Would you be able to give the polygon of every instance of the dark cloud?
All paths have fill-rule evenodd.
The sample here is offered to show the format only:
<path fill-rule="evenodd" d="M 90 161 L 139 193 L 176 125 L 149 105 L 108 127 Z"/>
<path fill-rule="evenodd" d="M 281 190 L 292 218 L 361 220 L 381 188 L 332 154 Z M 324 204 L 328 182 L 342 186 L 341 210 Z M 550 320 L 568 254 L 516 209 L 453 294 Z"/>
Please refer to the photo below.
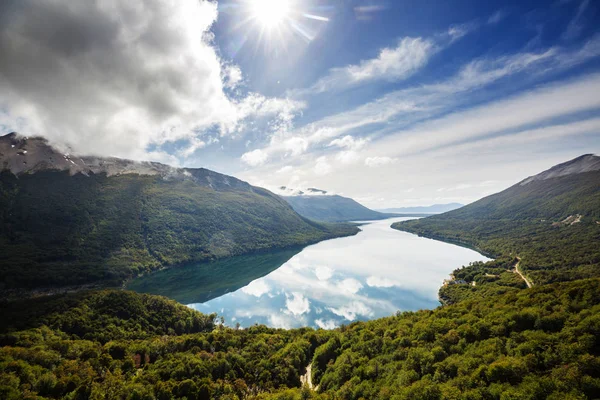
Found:
<path fill-rule="evenodd" d="M 223 88 L 224 73 L 223 63 L 212 45 L 210 29 L 217 16 L 216 4 L 208 1 L 188 0 L 169 1 L 157 0 L 131 1 L 7 0 L 0 3 L 0 82 L 0 109 L 9 110 L 6 115 L 0 114 L 0 126 L 25 129 L 28 135 L 41 134 L 56 142 L 67 142 L 80 151 L 134 157 L 146 156 L 145 150 L 149 145 L 193 137 L 195 132 L 217 126 L 224 132 L 235 129 L 240 120 L 253 113 L 262 113 L 254 95 L 250 101 L 229 98 Z M 278 114 L 276 108 L 269 113 Z"/>

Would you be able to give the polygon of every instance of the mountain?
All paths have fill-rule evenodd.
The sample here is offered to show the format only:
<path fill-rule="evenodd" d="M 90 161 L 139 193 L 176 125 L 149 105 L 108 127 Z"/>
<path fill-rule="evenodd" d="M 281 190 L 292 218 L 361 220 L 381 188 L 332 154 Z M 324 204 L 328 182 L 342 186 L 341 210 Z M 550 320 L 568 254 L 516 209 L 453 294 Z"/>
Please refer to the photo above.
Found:
<path fill-rule="evenodd" d="M 519 266 L 534 284 L 548 283 L 600 276 L 600 186 L 600 157 L 593 155 L 585 155 L 528 178 L 507 189 L 456 210 L 422 219 L 394 224 L 394 228 L 411 232 L 427 237 L 449 241 L 471 247 L 490 255 L 507 260 L 520 258 Z M 487 276 L 499 275 L 488 271 Z"/>
<path fill-rule="evenodd" d="M 462 207 L 465 205 L 458 203 L 450 203 L 446 204 L 437 204 L 429 206 L 409 207 L 392 208 L 377 210 L 377 211 L 385 213 L 394 213 L 405 214 L 409 213 L 418 214 L 435 214 L 442 213 L 454 210 Z"/>
<path fill-rule="evenodd" d="M 166 266 L 198 261 L 206 261 L 235 255 L 304 245 L 337 236 L 354 234 L 359 230 L 350 226 L 320 224 L 302 217 L 277 195 L 232 177 L 204 169 L 174 168 L 160 163 L 131 161 L 114 158 L 81 157 L 58 151 L 41 138 L 26 138 L 13 133 L 0 138 L 0 285 L 3 289 L 59 287 L 87 284 L 119 284 L 124 280 L 137 274 Z"/>
<path fill-rule="evenodd" d="M 296 212 L 305 217 L 315 221 L 336 222 L 377 220 L 389 218 L 397 215 L 376 212 L 349 198 L 336 195 L 330 195 L 326 191 L 314 188 L 310 188 L 303 191 L 290 189 L 282 186 L 280 189 L 285 194 L 290 193 L 294 195 L 283 195 L 282 198 L 289 203 Z"/>

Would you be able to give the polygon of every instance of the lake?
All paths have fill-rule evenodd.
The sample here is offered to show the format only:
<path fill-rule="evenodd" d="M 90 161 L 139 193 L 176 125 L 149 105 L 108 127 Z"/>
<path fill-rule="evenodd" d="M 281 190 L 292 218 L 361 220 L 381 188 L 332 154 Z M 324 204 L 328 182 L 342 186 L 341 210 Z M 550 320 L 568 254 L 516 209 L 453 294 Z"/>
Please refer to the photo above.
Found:
<path fill-rule="evenodd" d="M 439 303 L 437 296 L 439 287 L 454 269 L 474 261 L 487 261 L 486 257 L 469 249 L 391 229 L 391 223 L 411 218 L 394 218 L 386 220 L 366 223 L 357 236 L 328 240 L 305 248 L 236 257 L 211 263 L 198 264 L 164 270 L 132 281 L 127 288 L 138 292 L 165 295 L 204 313 L 215 312 L 224 317 L 227 325 L 239 324 L 244 327 L 257 323 L 280 328 L 308 326 L 330 329 L 358 320 L 367 320 L 391 315 L 398 311 L 404 311 L 435 308 Z"/>

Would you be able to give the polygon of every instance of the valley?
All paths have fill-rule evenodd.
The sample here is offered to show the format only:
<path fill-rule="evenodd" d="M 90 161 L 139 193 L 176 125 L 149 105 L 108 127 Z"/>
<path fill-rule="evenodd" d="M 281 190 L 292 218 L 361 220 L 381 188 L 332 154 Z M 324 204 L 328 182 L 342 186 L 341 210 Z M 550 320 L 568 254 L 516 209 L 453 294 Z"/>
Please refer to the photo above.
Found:
<path fill-rule="evenodd" d="M 474 261 L 484 262 L 489 259 L 469 249 L 390 229 L 391 223 L 409 218 L 394 218 L 375 222 L 365 222 L 360 226 L 361 232 L 354 236 L 329 240 L 291 252 L 275 252 L 258 256 L 242 256 L 209 264 L 193 264 L 154 273 L 130 282 L 127 289 L 145 293 L 162 295 L 176 300 L 206 314 L 217 313 L 224 318 L 226 325 L 248 327 L 258 323 L 280 328 L 309 327 L 331 329 L 345 324 L 388 316 L 397 312 L 433 308 L 438 305 L 438 289 L 454 265 L 466 265 Z M 240 284 L 232 287 L 229 282 L 233 273 Z M 246 271 L 254 271 L 255 276 L 246 275 Z M 241 279 L 247 276 L 248 280 L 242 285 Z"/>

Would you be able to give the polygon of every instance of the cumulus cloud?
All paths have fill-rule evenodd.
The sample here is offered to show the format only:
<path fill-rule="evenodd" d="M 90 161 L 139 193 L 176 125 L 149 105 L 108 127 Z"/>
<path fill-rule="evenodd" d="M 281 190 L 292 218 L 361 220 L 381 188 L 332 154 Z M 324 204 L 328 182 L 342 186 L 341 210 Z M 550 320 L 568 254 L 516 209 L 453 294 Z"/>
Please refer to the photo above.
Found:
<path fill-rule="evenodd" d="M 252 282 L 243 288 L 242 287 L 242 292 L 256 297 L 260 297 L 269 292 L 271 288 L 264 279 L 260 279 Z"/>
<path fill-rule="evenodd" d="M 244 153 L 241 158 L 243 162 L 252 167 L 261 165 L 265 163 L 268 159 L 268 154 L 264 151 L 260 149 L 257 149 L 252 151 Z"/>
<path fill-rule="evenodd" d="M 320 281 L 326 281 L 330 279 L 333 275 L 333 271 L 331 268 L 323 266 L 319 266 L 315 268 L 315 274 Z"/>
<path fill-rule="evenodd" d="M 329 330 L 335 329 L 337 326 L 337 324 L 335 320 L 329 320 L 317 319 L 314 321 L 317 326 L 322 329 Z"/>
<path fill-rule="evenodd" d="M 336 315 L 344 317 L 347 320 L 351 321 L 355 320 L 357 316 L 361 316 L 368 317 L 373 315 L 373 311 L 365 304 L 359 301 L 354 301 L 349 304 L 338 308 L 329 307 L 329 310 Z"/>
<path fill-rule="evenodd" d="M 352 150 L 359 150 L 367 144 L 369 140 L 365 138 L 356 139 L 349 135 L 347 135 L 342 138 L 336 139 L 330 142 L 329 146 L 335 146 Z"/>
<path fill-rule="evenodd" d="M 238 67 L 224 63 L 214 49 L 210 29 L 217 17 L 217 3 L 210 1 L 186 0 L 171 2 L 156 0 L 140 2 L 74 2 L 66 0 L 25 0 L 0 3 L 0 108 L 6 110 L 0 122 L 10 128 L 16 127 L 28 135 L 43 135 L 52 141 L 70 144 L 79 152 L 140 158 L 149 156 L 148 147 L 178 140 L 191 139 L 189 154 L 201 147 L 199 136 L 207 129 L 216 129 L 223 135 L 237 132 L 248 117 L 274 119 L 274 125 L 288 126 L 300 103 L 283 99 L 268 99 L 256 93 L 232 98 L 225 91 L 237 87 L 243 78 Z"/>
<path fill-rule="evenodd" d="M 354 294 L 358 293 L 359 290 L 363 288 L 363 286 L 358 280 L 351 278 L 347 278 L 337 283 L 337 287 L 342 291 L 347 293 Z"/>
<path fill-rule="evenodd" d="M 310 304 L 309 300 L 300 293 L 294 291 L 291 296 L 286 294 L 286 306 L 287 310 L 285 310 L 286 313 L 290 313 L 296 316 L 304 314 L 310 312 Z"/>
<path fill-rule="evenodd" d="M 385 288 L 389 288 L 394 286 L 398 286 L 400 285 L 396 282 L 388 278 L 376 276 L 371 276 L 369 277 L 368 277 L 366 282 L 368 286 L 373 287 Z"/>

